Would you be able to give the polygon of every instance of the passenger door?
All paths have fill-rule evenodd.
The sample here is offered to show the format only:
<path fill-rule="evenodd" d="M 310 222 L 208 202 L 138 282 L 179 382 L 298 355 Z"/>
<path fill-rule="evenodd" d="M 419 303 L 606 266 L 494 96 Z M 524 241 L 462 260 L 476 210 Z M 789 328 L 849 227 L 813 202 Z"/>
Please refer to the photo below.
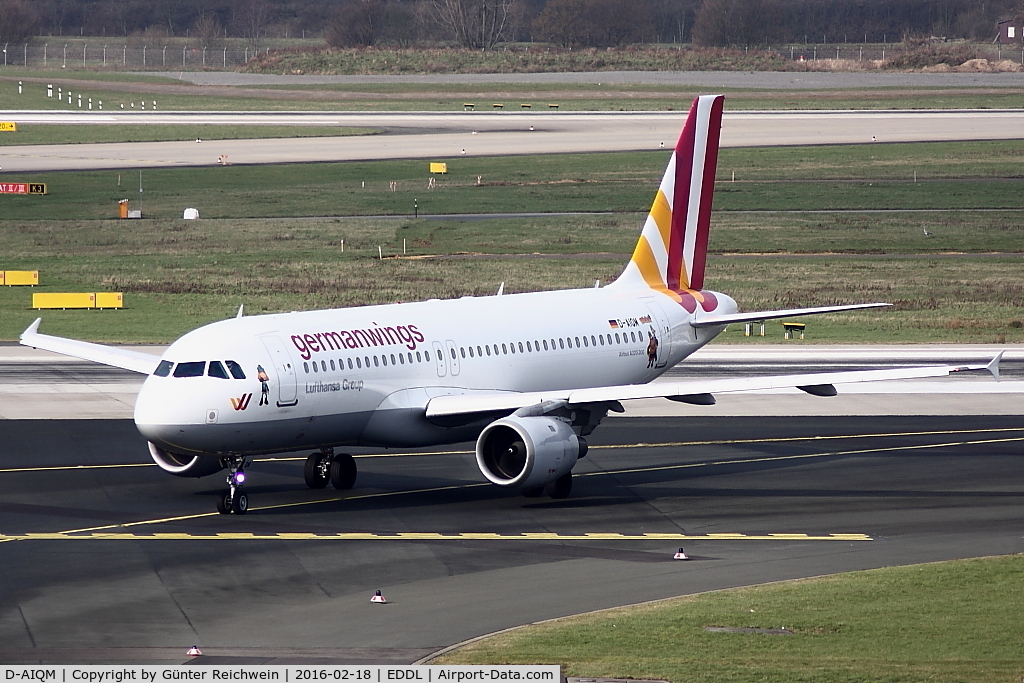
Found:
<path fill-rule="evenodd" d="M 434 341 L 432 344 L 435 357 L 435 363 L 438 377 L 445 377 L 447 373 L 447 366 L 445 358 L 445 352 L 440 342 Z"/>
<path fill-rule="evenodd" d="M 458 376 L 460 372 L 460 361 L 458 351 L 455 342 L 452 340 L 447 340 L 446 344 L 448 352 L 448 360 L 451 376 Z"/>
<path fill-rule="evenodd" d="M 259 337 L 270 354 L 277 375 L 278 393 L 277 406 L 282 407 L 293 406 L 297 404 L 296 372 L 287 348 L 276 335 L 267 335 Z"/>

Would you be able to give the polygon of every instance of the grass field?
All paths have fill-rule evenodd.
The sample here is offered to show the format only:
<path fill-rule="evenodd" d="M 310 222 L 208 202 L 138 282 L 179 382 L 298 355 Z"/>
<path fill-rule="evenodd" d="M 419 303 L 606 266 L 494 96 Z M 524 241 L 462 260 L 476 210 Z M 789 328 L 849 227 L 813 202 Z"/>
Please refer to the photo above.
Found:
<path fill-rule="evenodd" d="M 664 679 L 676 683 L 710 681 L 773 683 L 819 682 L 844 683 L 978 682 L 1017 681 L 1024 672 L 1024 644 L 1017 628 L 1024 595 L 1019 589 L 1024 555 L 881 569 L 697 595 L 635 607 L 611 610 L 527 627 L 479 641 L 435 660 L 431 664 L 559 664 L 567 676 L 654 679 Z M 770 629 L 784 628 L 794 635 L 708 632 L 706 626 Z"/>
<path fill-rule="evenodd" d="M 191 205 L 210 218 L 412 214 L 415 199 L 421 212 L 431 214 L 521 211 L 524 205 L 537 212 L 647 210 L 668 156 L 660 152 L 548 155 L 524 157 L 437 159 L 448 163 L 449 174 L 437 178 L 437 189 L 428 190 L 428 162 L 417 160 L 143 170 L 143 208 L 145 217 L 172 218 Z M 716 210 L 969 209 L 1019 208 L 1023 174 L 1024 140 L 991 142 L 901 144 L 721 150 L 715 201 Z M 50 195 L 0 198 L 5 219 L 98 219 L 116 216 L 118 199 L 138 200 L 138 170 L 21 174 L 18 180 L 47 183 Z M 397 192 L 388 191 L 391 180 L 399 183 Z"/>
<path fill-rule="evenodd" d="M 346 136 L 379 133 L 379 129 L 325 126 L 216 125 L 94 125 L 88 126 L 74 125 L 23 124 L 14 133 L 5 133 L 0 139 L 0 146 L 14 145 L 65 144 L 87 143 L 175 141 L 280 138 Z"/>
<path fill-rule="evenodd" d="M 140 111 L 143 100 L 149 112 L 155 99 L 158 110 L 239 111 L 270 110 L 360 110 L 364 111 L 395 110 L 462 111 L 464 102 L 474 102 L 478 110 L 490 110 L 493 102 L 501 102 L 509 114 L 520 109 L 520 103 L 531 104 L 530 113 L 549 111 L 548 104 L 559 104 L 559 111 L 604 111 L 685 110 L 696 95 L 706 92 L 700 88 L 642 84 L 540 83 L 422 84 L 418 83 L 296 84 L 249 87 L 197 87 L 179 79 L 88 71 L 36 71 L 11 67 L 0 72 L 0 109 L 29 109 L 75 111 L 88 111 L 88 98 L 92 98 L 96 112 L 102 99 L 104 111 L 117 110 Z M 1024 90 L 1017 88 L 939 88 L 869 88 L 857 90 L 789 90 L 783 91 L 718 89 L 727 94 L 727 110 L 836 109 L 1017 109 L 1024 107 Z M 55 97 L 46 97 L 46 83 L 55 85 Z M 17 93 L 17 79 L 27 79 L 22 95 Z M 63 87 L 63 100 L 56 99 L 57 86 Z M 78 108 L 78 93 L 83 94 L 83 107 Z M 67 101 L 67 90 L 72 90 L 72 102 Z"/>
<path fill-rule="evenodd" d="M 425 161 L 145 170 L 141 221 L 113 221 L 119 198 L 128 197 L 138 209 L 137 171 L 126 172 L 118 189 L 116 172 L 43 174 L 50 196 L 2 198 L 0 269 L 40 269 L 43 291 L 124 291 L 127 309 L 115 312 L 46 312 L 44 331 L 96 340 L 166 342 L 200 324 L 231 315 L 242 302 L 251 313 L 492 293 L 504 281 L 507 293 L 590 285 L 616 278 L 633 247 L 665 162 L 664 152 L 452 160 L 437 190 L 427 191 Z M 719 175 L 744 180 L 718 183 L 707 285 L 733 295 L 745 310 L 881 300 L 896 304 L 893 310 L 816 317 L 808 326 L 808 341 L 961 342 L 1022 342 L 1024 217 L 1017 166 L 1024 142 L 933 144 L 722 151 Z M 415 219 L 408 215 L 416 198 L 422 213 L 605 210 L 607 215 L 497 219 L 474 221 Z M 29 309 L 30 291 L 0 287 L 0 339 L 14 339 L 38 313 Z M 187 205 L 200 208 L 200 222 L 179 218 Z M 733 328 L 721 339 L 748 342 Z M 918 168 L 920 183 L 899 179 Z M 352 213 L 356 217 L 306 218 L 300 217 Z M 394 178 L 400 191 L 386 191 Z M 391 219 L 358 215 L 395 214 Z"/>

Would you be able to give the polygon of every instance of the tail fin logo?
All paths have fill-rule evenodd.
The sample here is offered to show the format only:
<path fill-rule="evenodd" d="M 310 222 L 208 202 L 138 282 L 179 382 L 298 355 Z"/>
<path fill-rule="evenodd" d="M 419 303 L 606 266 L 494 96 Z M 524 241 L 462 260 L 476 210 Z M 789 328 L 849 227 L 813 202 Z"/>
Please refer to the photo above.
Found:
<path fill-rule="evenodd" d="M 646 286 L 665 293 L 693 313 L 698 303 L 706 310 L 713 310 L 718 304 L 712 294 L 702 292 L 715 176 L 716 171 L 724 96 L 699 96 L 694 101 L 629 264 L 617 283 L 627 286 Z"/>
<path fill-rule="evenodd" d="M 238 398 L 231 397 L 230 400 L 233 409 L 237 411 L 244 411 L 248 406 L 252 396 L 252 393 L 247 393 Z"/>

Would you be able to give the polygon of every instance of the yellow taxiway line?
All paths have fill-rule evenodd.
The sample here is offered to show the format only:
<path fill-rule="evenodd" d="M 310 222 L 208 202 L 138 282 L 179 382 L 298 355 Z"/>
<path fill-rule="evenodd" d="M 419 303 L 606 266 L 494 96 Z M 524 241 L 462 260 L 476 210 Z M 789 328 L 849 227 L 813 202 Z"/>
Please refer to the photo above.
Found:
<path fill-rule="evenodd" d="M 454 533 L 422 532 L 371 533 L 365 532 L 313 533 L 292 532 L 263 534 L 243 532 L 228 532 L 204 534 L 183 532 L 144 534 L 100 531 L 85 534 L 70 532 L 0 535 L 0 541 L 51 540 L 324 540 L 351 541 L 451 541 L 474 540 L 515 541 L 746 541 L 872 541 L 872 536 L 856 533 L 826 534 L 778 533 L 774 534 L 711 533 L 707 534 L 661 533 L 628 534 L 609 532 L 593 532 L 573 534 L 542 532 L 509 533 L 473 532 Z"/>

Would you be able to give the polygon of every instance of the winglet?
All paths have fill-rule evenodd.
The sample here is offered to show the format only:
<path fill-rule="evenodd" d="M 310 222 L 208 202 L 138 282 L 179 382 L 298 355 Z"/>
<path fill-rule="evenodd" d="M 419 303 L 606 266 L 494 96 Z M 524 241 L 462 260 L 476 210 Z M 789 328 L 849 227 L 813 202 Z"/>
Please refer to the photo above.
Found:
<path fill-rule="evenodd" d="M 41 317 L 39 317 L 20 335 L 20 339 L 23 340 L 38 333 L 38 329 L 40 325 L 41 321 Z"/>
<path fill-rule="evenodd" d="M 239 318 L 243 317 L 244 304 L 240 304 L 239 308 L 236 315 L 236 319 Z"/>
<path fill-rule="evenodd" d="M 990 372 L 996 381 L 1000 381 L 999 365 L 1005 352 L 1005 348 L 997 354 L 986 366 L 985 369 Z"/>

